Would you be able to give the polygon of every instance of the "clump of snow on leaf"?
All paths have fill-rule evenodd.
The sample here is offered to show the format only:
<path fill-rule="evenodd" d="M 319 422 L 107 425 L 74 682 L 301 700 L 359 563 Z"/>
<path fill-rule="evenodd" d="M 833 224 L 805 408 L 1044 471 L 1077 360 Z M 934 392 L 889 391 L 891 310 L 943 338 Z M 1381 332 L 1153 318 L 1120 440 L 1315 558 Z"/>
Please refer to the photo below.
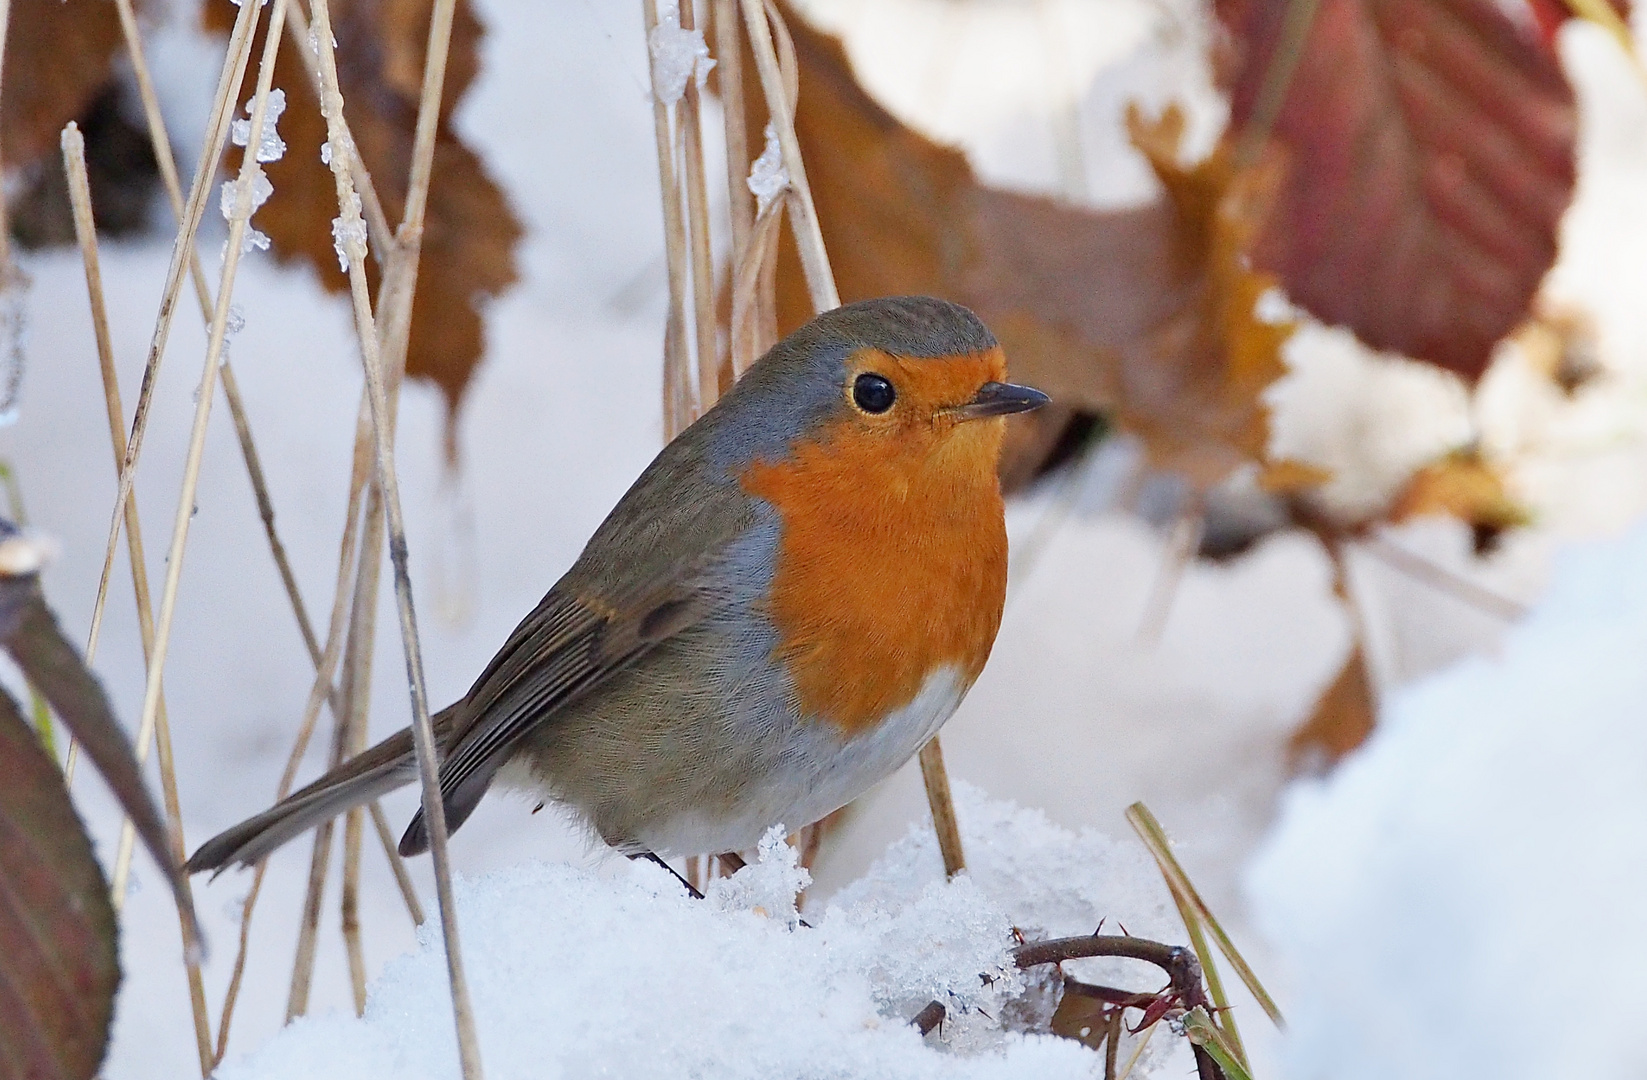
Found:
<path fill-rule="evenodd" d="M 665 106 L 675 104 L 684 95 L 688 80 L 695 78 L 700 91 L 716 62 L 712 59 L 701 30 L 680 27 L 678 8 L 672 5 L 660 12 L 658 24 L 652 30 L 649 39 L 649 49 L 652 60 L 652 78 L 654 94 Z"/>
<path fill-rule="evenodd" d="M 1511 630 L 1499 657 L 1472 659 L 1399 693 L 1384 710 L 1372 739 L 1327 781 L 1304 784 L 1290 792 L 1281 822 L 1251 869 L 1250 882 L 1260 924 L 1276 944 L 1290 981 L 1288 1075 L 1331 1080 L 1489 1076 L 1500 1080 L 1647 1075 L 1647 1045 L 1639 1036 L 1646 999 L 1647 942 L 1640 932 L 1640 899 L 1647 882 L 1647 593 L 1647 525 L 1628 538 L 1569 551 L 1545 599 L 1525 622 Z M 1553 1016 L 1547 1024 L 1527 1023 L 1538 1012 Z"/>
<path fill-rule="evenodd" d="M 1070 834 L 1034 812 L 994 802 L 958 784 L 958 810 L 973 870 L 947 883 L 929 826 L 893 846 L 870 873 L 801 926 L 793 919 L 792 890 L 807 879 L 777 831 L 763 841 L 759 858 L 730 879 L 712 884 L 708 902 L 693 900 L 658 866 L 613 860 L 600 872 L 546 863 L 517 867 L 458 884 L 465 956 L 489 1079 L 584 1076 L 849 1077 L 903 1078 L 1086 1077 L 1102 1075 L 1102 1058 L 1076 1042 L 1017 1031 L 1003 1021 L 1021 982 L 1010 961 L 1013 926 L 1040 923 L 1052 934 L 1089 933 L 1103 915 L 1126 922 L 1134 932 L 1172 934 L 1164 889 L 1145 855 L 1092 833 Z M 220 1080 L 283 1080 L 316 1076 L 455 1078 L 459 1074 L 439 931 L 425 926 L 419 950 L 390 963 L 372 990 L 364 1019 L 335 1015 L 299 1020 L 260 1050 L 219 1070 Z M 1192 1069 L 1178 1039 L 1157 1037 L 1133 1076 L 1176 1076 Z M 907 1021 L 933 997 L 945 1003 L 951 1017 L 940 1034 L 922 1039 Z M 1160 973 L 1146 969 L 1118 972 L 1122 985 L 1158 986 Z"/>

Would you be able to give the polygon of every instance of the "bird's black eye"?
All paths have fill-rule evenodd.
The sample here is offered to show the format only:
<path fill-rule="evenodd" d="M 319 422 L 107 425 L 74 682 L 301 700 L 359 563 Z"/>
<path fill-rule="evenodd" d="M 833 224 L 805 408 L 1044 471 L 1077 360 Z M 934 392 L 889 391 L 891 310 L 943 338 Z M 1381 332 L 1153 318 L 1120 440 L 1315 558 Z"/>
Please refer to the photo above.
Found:
<path fill-rule="evenodd" d="M 864 373 L 857 376 L 853 388 L 853 399 L 856 405 L 865 412 L 873 414 L 885 413 L 893 405 L 896 395 L 892 384 L 885 377 L 872 373 Z"/>

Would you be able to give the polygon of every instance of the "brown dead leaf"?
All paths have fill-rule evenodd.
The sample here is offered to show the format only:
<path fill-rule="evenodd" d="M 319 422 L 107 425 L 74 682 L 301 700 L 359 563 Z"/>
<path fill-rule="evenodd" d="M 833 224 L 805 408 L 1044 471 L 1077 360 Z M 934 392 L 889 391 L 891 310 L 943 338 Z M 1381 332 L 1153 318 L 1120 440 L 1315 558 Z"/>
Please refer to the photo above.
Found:
<path fill-rule="evenodd" d="M 1527 356 L 1529 363 L 1567 395 L 1571 396 L 1603 372 L 1598 332 L 1593 319 L 1586 311 L 1568 305 L 1544 305 L 1514 334 L 1514 339 Z"/>
<path fill-rule="evenodd" d="M 467 1 L 457 3 L 411 327 L 407 372 L 439 384 L 453 413 L 485 348 L 481 306 L 516 280 L 514 248 L 523 231 L 504 193 L 488 175 L 482 161 L 449 127 L 450 114 L 479 70 L 478 46 L 483 30 Z M 392 225 L 398 223 L 404 210 L 432 0 L 334 0 L 331 6 L 345 113 Z M 347 282 L 334 251 L 331 225 L 338 212 L 334 181 L 319 155 L 327 133 L 310 80 L 289 39 L 280 45 L 275 83 L 287 93 L 288 107 L 279 124 L 288 149 L 283 158 L 265 167 L 276 192 L 256 216 L 256 226 L 270 236 L 277 256 L 309 262 L 330 291 L 344 291 Z M 234 12 L 228 4 L 203 7 L 204 22 L 209 29 L 228 30 Z M 248 68 L 240 99 L 248 100 L 254 87 L 255 71 Z M 375 297 L 380 269 L 370 259 L 366 265 Z M 231 168 L 238 165 L 238 151 L 231 155 Z"/>
<path fill-rule="evenodd" d="M 1556 253 L 1557 229 L 1574 187 L 1576 115 L 1573 95 L 1552 47 L 1495 0 L 1320 0 L 1268 140 L 1286 166 L 1274 210 L 1253 250 L 1257 264 L 1278 274 L 1292 299 L 1326 322 L 1348 326 L 1370 345 L 1433 362 L 1474 380 L 1485 369 L 1495 344 L 1521 322 Z M 1225 80 L 1231 95 L 1233 131 L 1260 124 L 1288 14 L 1301 5 L 1253 0 L 1217 0 L 1216 10 L 1228 33 Z"/>
<path fill-rule="evenodd" d="M 0 97 L 0 153 L 8 169 L 16 169 L 57 153 L 59 132 L 65 123 L 82 115 L 110 78 L 112 60 L 122 41 L 116 8 L 105 0 L 14 0 L 11 6 L 4 58 L 5 92 Z"/>
<path fill-rule="evenodd" d="M 1292 735 L 1288 747 L 1288 757 L 1293 767 L 1312 771 L 1320 766 L 1333 764 L 1364 742 L 1376 724 L 1376 707 L 1372 693 L 1370 678 L 1361 645 L 1356 643 L 1339 673 L 1318 701 L 1310 716 Z"/>
<path fill-rule="evenodd" d="M 1501 472 L 1472 448 L 1453 453 L 1417 471 L 1394 501 L 1387 515 L 1387 520 L 1398 523 L 1421 516 L 1449 516 L 1469 524 L 1474 532 L 1477 552 L 1490 550 L 1505 530 L 1530 523 L 1530 513 L 1509 495 Z"/>
<path fill-rule="evenodd" d="M 1291 329 L 1258 321 L 1252 309 L 1270 281 L 1246 269 L 1239 253 L 1253 235 L 1272 182 L 1266 169 L 1235 170 L 1226 157 L 1187 169 L 1176 164 L 1177 119 L 1137 125 L 1136 136 L 1148 141 L 1171 197 L 1137 209 L 1100 213 L 980 185 L 960 152 L 939 146 L 892 117 L 858 85 L 839 40 L 817 31 L 784 6 L 801 72 L 796 124 L 818 213 L 843 301 L 900 293 L 929 293 L 967 304 L 991 326 L 1007 352 L 1014 377 L 1044 389 L 1067 414 L 1106 413 L 1144 440 L 1155 465 L 1181 471 L 1205 487 L 1263 451 L 1266 415 L 1257 394 L 1280 370 L 1277 350 Z M 778 283 L 779 331 L 788 333 L 811 317 L 811 306 L 791 237 L 781 243 Z M 1059 443 L 1043 426 L 1012 425 L 1002 473 L 1011 481 L 1034 473 L 1021 462 Z M 758 145 L 765 117 L 752 63 L 745 65 L 751 145 Z"/>

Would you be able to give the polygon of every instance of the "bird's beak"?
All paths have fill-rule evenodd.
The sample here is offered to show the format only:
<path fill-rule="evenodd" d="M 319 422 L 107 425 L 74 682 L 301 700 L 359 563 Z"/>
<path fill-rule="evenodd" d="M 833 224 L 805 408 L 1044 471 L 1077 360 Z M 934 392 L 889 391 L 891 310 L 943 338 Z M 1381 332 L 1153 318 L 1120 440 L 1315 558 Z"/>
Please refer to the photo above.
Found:
<path fill-rule="evenodd" d="M 970 402 L 956 407 L 949 411 L 956 419 L 962 421 L 1002 416 L 1035 410 L 1047 404 L 1051 400 L 1044 392 L 1025 386 L 991 381 L 984 383 Z"/>

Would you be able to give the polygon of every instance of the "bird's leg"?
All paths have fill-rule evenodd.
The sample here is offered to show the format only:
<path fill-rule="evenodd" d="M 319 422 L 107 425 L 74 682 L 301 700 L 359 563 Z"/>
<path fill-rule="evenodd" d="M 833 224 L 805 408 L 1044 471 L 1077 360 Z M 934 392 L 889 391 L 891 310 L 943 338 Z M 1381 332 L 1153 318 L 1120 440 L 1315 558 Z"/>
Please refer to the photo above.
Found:
<path fill-rule="evenodd" d="M 704 900 L 704 895 L 684 877 L 662 858 L 652 851 L 642 851 L 628 856 L 632 860 L 638 860 L 642 859 L 652 862 L 668 871 L 688 892 L 694 899 Z"/>

